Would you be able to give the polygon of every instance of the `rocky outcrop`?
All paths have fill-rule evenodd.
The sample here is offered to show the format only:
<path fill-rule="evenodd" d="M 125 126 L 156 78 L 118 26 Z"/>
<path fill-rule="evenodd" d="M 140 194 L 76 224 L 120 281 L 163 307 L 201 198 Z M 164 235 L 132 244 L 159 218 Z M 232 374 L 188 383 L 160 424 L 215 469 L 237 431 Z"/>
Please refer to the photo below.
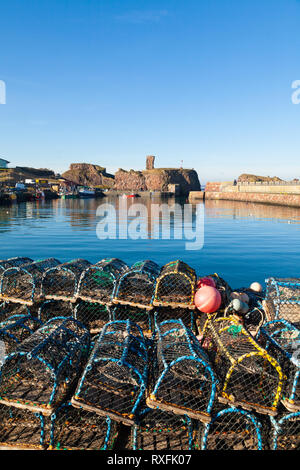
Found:
<path fill-rule="evenodd" d="M 112 188 L 114 184 L 114 176 L 106 172 L 106 168 L 102 167 L 98 165 L 83 163 L 75 163 L 71 164 L 69 170 L 63 173 L 62 177 L 79 185 L 93 187 Z"/>
<path fill-rule="evenodd" d="M 273 176 L 275 177 L 271 177 L 267 176 L 268 177 L 254 175 L 252 174 L 244 174 L 240 175 L 237 181 L 240 182 L 278 182 L 283 181 L 279 177 Z"/>
<path fill-rule="evenodd" d="M 145 178 L 142 172 L 133 170 L 127 171 L 120 168 L 115 174 L 115 178 L 114 189 L 120 191 L 146 191 L 147 189 Z"/>
<path fill-rule="evenodd" d="M 169 189 L 169 185 L 178 185 L 180 190 L 179 192 L 183 195 L 187 195 L 191 191 L 200 191 L 201 187 L 196 170 L 184 169 L 169 169 L 159 168 L 161 169 L 156 169 L 140 171 L 136 171 L 132 170 L 128 171 L 121 169 L 115 174 L 115 183 L 114 188 L 115 190 L 138 191 L 162 191 L 167 192 Z"/>
<path fill-rule="evenodd" d="M 185 169 L 179 168 L 181 169 L 159 169 L 149 170 L 143 171 L 145 178 L 147 189 L 150 190 L 168 191 L 168 186 L 174 184 L 179 185 L 181 195 L 187 195 L 191 191 L 201 191 L 201 186 L 199 181 L 197 172 L 195 170 Z"/>
<path fill-rule="evenodd" d="M 188 169 L 156 168 L 140 171 L 119 169 L 114 176 L 107 173 L 105 168 L 95 165 L 82 163 L 70 164 L 70 169 L 62 174 L 62 177 L 77 184 L 94 187 L 100 187 L 113 189 L 119 191 L 130 191 L 134 192 L 151 191 L 162 191 L 167 192 L 169 189 L 169 185 L 178 185 L 180 194 L 186 195 L 191 191 L 200 191 L 201 187 L 196 170 Z M 154 166 L 154 157 L 148 160 L 149 167 Z"/>

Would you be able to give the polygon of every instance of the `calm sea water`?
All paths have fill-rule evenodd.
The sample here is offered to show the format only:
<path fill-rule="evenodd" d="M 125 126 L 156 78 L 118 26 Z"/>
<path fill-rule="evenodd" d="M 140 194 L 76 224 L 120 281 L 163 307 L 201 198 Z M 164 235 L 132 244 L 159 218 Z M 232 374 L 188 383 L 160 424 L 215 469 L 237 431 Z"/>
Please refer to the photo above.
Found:
<path fill-rule="evenodd" d="M 26 256 L 36 259 L 54 257 L 63 262 L 76 258 L 83 258 L 95 263 L 104 257 L 118 257 L 130 264 L 138 260 L 151 259 L 161 265 L 172 260 L 181 259 L 196 269 L 198 275 L 217 273 L 227 281 L 233 288 L 247 286 L 254 281 L 264 282 L 265 278 L 272 276 L 287 277 L 291 276 L 300 277 L 300 209 L 224 201 L 206 201 L 204 205 L 204 245 L 202 249 L 195 251 L 186 250 L 186 240 L 164 240 L 151 238 L 151 222 L 145 218 L 145 226 L 148 231 L 149 239 L 113 239 L 101 240 L 97 237 L 96 228 L 100 218 L 96 213 L 97 207 L 107 201 L 114 206 L 118 215 L 118 200 L 113 198 L 84 200 L 59 200 L 29 203 L 0 208 L 0 259 L 16 256 Z M 139 198 L 134 201 L 128 201 L 129 207 L 133 202 L 144 203 L 149 210 L 150 199 Z M 181 220 L 171 220 L 173 226 Z M 155 199 L 156 204 L 163 202 Z M 175 203 L 169 200 L 169 204 Z M 121 220 L 120 224 L 126 223 Z"/>

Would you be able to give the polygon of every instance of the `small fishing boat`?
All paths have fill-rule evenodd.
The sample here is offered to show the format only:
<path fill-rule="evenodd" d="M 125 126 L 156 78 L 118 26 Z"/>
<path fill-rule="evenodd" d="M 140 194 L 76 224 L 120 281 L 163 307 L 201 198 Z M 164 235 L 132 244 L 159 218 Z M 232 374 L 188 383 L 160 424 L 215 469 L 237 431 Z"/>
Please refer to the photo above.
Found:
<path fill-rule="evenodd" d="M 63 193 L 60 193 L 60 197 L 63 199 L 73 199 L 78 198 L 78 193 L 74 192 L 67 192 Z"/>
<path fill-rule="evenodd" d="M 16 193 L 12 192 L 7 193 L 9 194 L 9 197 L 10 201 L 15 202 L 17 202 L 17 197 Z"/>
<path fill-rule="evenodd" d="M 95 190 L 90 188 L 81 188 L 78 193 L 80 199 L 81 198 L 91 198 L 95 197 Z"/>
<path fill-rule="evenodd" d="M 45 195 L 44 191 L 40 190 L 37 191 L 35 196 L 37 200 L 45 199 Z"/>
<path fill-rule="evenodd" d="M 134 198 L 139 196 L 136 194 L 123 194 L 123 197 L 126 198 Z"/>

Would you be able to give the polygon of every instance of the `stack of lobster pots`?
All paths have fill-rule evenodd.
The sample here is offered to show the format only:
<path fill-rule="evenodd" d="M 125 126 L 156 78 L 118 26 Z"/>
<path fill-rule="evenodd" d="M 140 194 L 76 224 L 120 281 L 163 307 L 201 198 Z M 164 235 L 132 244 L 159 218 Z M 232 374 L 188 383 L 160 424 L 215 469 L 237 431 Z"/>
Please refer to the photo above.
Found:
<path fill-rule="evenodd" d="M 70 449 L 193 450 L 232 450 L 295 449 L 300 446 L 300 279 L 266 279 L 266 289 L 257 283 L 233 290 L 218 274 L 197 273 L 192 267 L 179 259 L 161 266 L 150 260 L 139 261 L 130 266 L 118 258 L 104 258 L 94 264 L 82 258 L 64 262 L 52 258 L 35 261 L 28 258 L 11 258 L 0 262 L 0 360 L 0 448 L 33 449 Z"/>

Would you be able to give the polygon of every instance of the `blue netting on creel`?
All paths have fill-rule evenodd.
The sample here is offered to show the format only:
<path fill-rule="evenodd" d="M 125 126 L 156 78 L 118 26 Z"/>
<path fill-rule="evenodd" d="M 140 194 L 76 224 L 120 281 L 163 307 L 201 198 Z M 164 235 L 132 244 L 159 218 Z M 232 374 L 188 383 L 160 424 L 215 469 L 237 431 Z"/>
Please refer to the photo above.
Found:
<path fill-rule="evenodd" d="M 148 364 L 147 346 L 141 329 L 135 324 L 128 320 L 111 322 L 105 325 L 96 343 L 72 400 L 73 405 L 110 417 L 115 420 L 132 425 L 137 414 L 147 386 Z"/>
<path fill-rule="evenodd" d="M 27 305 L 32 305 L 34 301 L 40 300 L 41 294 L 41 286 L 43 273 L 48 269 L 59 265 L 61 263 L 54 258 L 48 258 L 50 259 L 41 260 L 19 267 L 12 267 L 5 270 L 0 279 L 0 296 L 3 300 L 8 301 L 29 304 Z"/>
<path fill-rule="evenodd" d="M 196 324 L 197 313 L 193 310 L 190 310 L 186 308 L 181 308 L 161 307 L 157 307 L 154 311 L 154 320 L 157 324 L 167 320 L 181 320 L 187 328 L 191 329 L 193 333 L 197 333 Z"/>
<path fill-rule="evenodd" d="M 113 446 L 115 440 L 118 434 L 118 424 L 110 419 L 109 417 L 101 416 L 83 409 L 75 408 L 69 402 L 60 406 L 51 416 L 50 444 L 47 450 L 110 450 Z"/>
<path fill-rule="evenodd" d="M 152 383 L 150 389 L 150 394 L 147 400 L 148 406 L 152 408 L 158 407 L 159 409 L 172 412 L 176 414 L 186 414 L 192 418 L 205 421 L 210 420 L 210 414 L 216 395 L 217 380 L 206 352 L 202 349 L 192 331 L 185 326 L 182 320 L 168 320 L 156 325 L 156 337 L 157 363 L 153 364 L 151 378 L 152 376 Z"/>
<path fill-rule="evenodd" d="M 140 414 L 138 423 L 132 426 L 131 433 L 130 447 L 134 450 L 163 451 L 169 450 L 178 451 L 192 450 L 194 447 L 194 426 L 192 421 L 187 415 L 179 416 L 156 409 L 145 408 Z"/>
<path fill-rule="evenodd" d="M 0 323 L 4 322 L 6 320 L 15 315 L 31 315 L 31 311 L 27 305 L 14 303 L 4 302 L 0 305 Z"/>
<path fill-rule="evenodd" d="M 296 326 L 285 320 L 281 319 L 268 322 L 261 327 L 257 336 L 257 339 L 262 345 L 280 364 L 287 378 L 284 384 L 283 397 L 283 402 L 286 408 L 290 411 L 300 411 L 300 331 Z"/>
<path fill-rule="evenodd" d="M 199 428 L 196 445 L 201 450 L 219 450 L 223 451 L 234 450 L 263 450 L 264 446 L 264 441 L 262 431 L 262 426 L 258 418 L 254 414 L 241 409 L 232 408 L 226 408 L 214 414 L 210 423 L 207 423 Z"/>
<path fill-rule="evenodd" d="M 281 413 L 281 415 L 275 418 L 271 417 L 270 419 L 271 423 L 271 430 L 272 430 L 270 446 L 272 450 L 300 450 L 300 411 L 292 413 Z"/>
<path fill-rule="evenodd" d="M 266 280 L 266 294 L 263 302 L 266 312 L 268 320 L 280 319 L 284 319 L 292 323 L 300 324 L 300 278 L 270 278 Z"/>
<path fill-rule="evenodd" d="M 18 345 L 27 338 L 35 331 L 41 326 L 41 322 L 37 319 L 29 315 L 24 315 L 20 314 L 18 315 L 14 315 L 2 322 L 0 322 L 0 339 L 4 344 L 4 349 L 1 353 L 1 356 L 5 356 L 15 350 Z M 1 364 L 5 357 L 0 357 L 0 362 Z"/>
<path fill-rule="evenodd" d="M 4 362 L 0 374 L 0 403 L 11 405 L 18 407 L 41 412 L 46 415 L 50 414 L 64 399 L 81 374 L 89 353 L 90 337 L 88 330 L 79 322 L 71 318 L 54 318 L 46 323 L 27 338 L 11 353 L 4 358 Z"/>
<path fill-rule="evenodd" d="M 36 413 L 23 409 L 17 408 L 13 406 L 0 405 L 0 449 L 11 450 L 44 450 L 49 446 L 50 428 L 50 417 L 45 417 L 40 413 Z"/>

